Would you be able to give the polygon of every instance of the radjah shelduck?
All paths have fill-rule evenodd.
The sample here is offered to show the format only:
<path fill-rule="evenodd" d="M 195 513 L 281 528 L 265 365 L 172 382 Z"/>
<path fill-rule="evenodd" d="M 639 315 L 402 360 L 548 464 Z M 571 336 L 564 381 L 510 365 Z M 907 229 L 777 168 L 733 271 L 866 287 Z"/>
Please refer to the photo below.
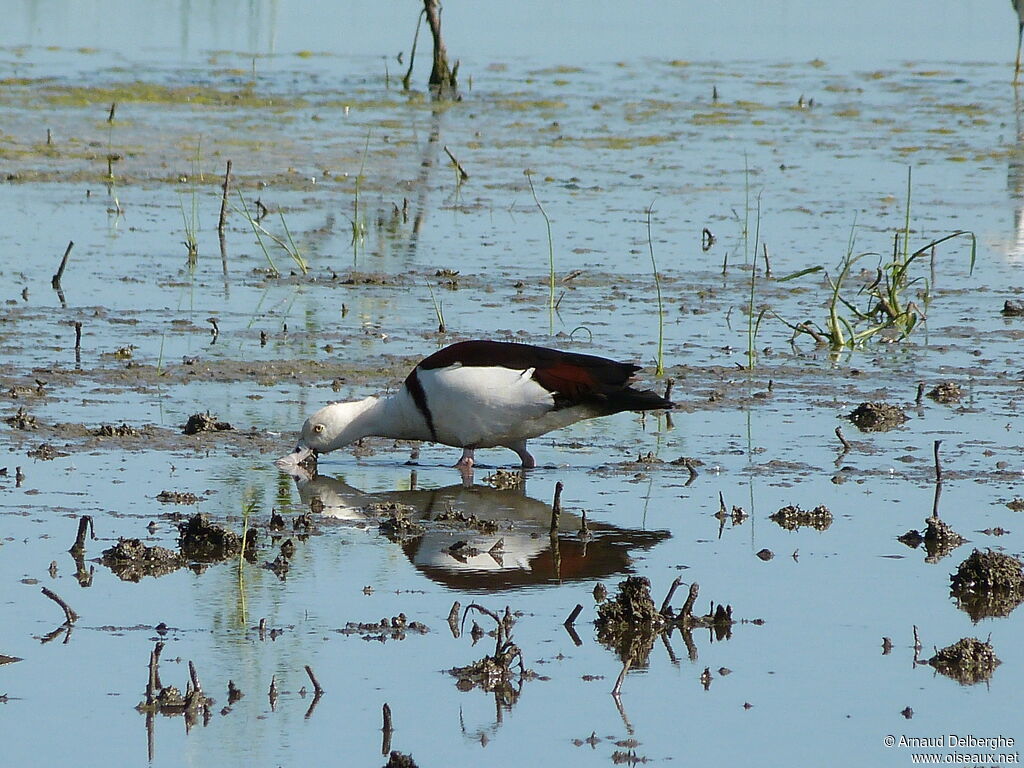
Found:
<path fill-rule="evenodd" d="M 536 462 L 527 449 L 527 440 L 583 420 L 628 411 L 642 411 L 672 408 L 672 402 L 653 392 L 630 386 L 639 366 L 592 355 L 567 352 L 519 343 L 475 340 L 456 343 L 432 354 L 416 365 L 396 392 L 355 401 L 328 404 L 305 421 L 296 451 L 278 461 L 280 467 L 293 466 L 312 455 L 328 453 L 368 436 L 427 441 L 463 448 L 463 453 L 456 465 L 465 474 L 472 471 L 476 448 L 506 447 L 516 453 L 525 468 L 534 467 Z"/>

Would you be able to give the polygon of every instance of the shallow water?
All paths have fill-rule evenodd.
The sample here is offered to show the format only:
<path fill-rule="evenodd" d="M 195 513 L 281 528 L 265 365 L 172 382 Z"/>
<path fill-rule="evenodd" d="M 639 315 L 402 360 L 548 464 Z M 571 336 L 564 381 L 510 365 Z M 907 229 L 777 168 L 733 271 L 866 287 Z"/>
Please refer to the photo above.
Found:
<path fill-rule="evenodd" d="M 289 5 L 255 5 L 250 25 L 230 26 L 231 3 L 216 6 L 209 39 L 189 11 L 157 41 L 140 40 L 117 53 L 94 26 L 69 31 L 45 3 L 7 29 L 0 64 L 8 95 L 0 119 L 6 245 L 0 379 L 5 419 L 24 407 L 35 428 L 2 427 L 0 653 L 24 659 L 0 667 L 8 762 L 297 764 L 315 759 L 381 765 L 381 706 L 394 712 L 393 746 L 425 765 L 606 764 L 613 759 L 908 765 L 912 749 L 884 747 L 885 735 L 1023 736 L 1014 704 L 1021 684 L 1020 611 L 974 624 L 949 595 L 949 575 L 974 547 L 1021 553 L 1018 513 L 1007 507 L 1022 488 L 1020 320 L 999 314 L 1021 291 L 1020 104 L 1008 83 L 1013 41 L 1009 8 L 994 21 L 951 4 L 905 35 L 905 56 L 842 45 L 830 57 L 798 47 L 829 26 L 794 3 L 773 5 L 763 23 L 792 33 L 753 36 L 734 10 L 722 48 L 694 48 L 702 23 L 686 27 L 686 62 L 657 35 L 620 53 L 583 36 L 557 56 L 485 45 L 499 17 L 469 44 L 459 4 L 445 4 L 450 50 L 463 45 L 463 101 L 438 109 L 421 93 L 406 95 L 375 50 L 338 50 L 314 39 L 300 45 Z M 515 338 L 640 361 L 651 387 L 659 327 L 650 249 L 657 259 L 666 303 L 664 353 L 680 407 L 671 418 L 625 414 L 576 426 L 530 443 L 539 463 L 519 493 L 478 485 L 513 455 L 481 450 L 476 489 L 457 487 L 456 449 L 424 445 L 418 457 L 384 439 L 324 457 L 314 483 L 297 482 L 273 468 L 308 412 L 326 402 L 393 388 L 420 356 L 461 337 Z M 888 254 L 905 217 L 907 166 L 912 166 L 912 247 L 964 228 L 978 236 L 974 271 L 965 237 L 940 245 L 910 295 L 927 309 L 927 323 L 904 340 L 833 356 L 767 314 L 757 330 L 755 370 L 746 371 L 754 233 L 767 246 L 775 278 L 822 263 L 834 275 L 856 225 L 855 250 Z M 725 640 L 706 630 L 668 636 L 625 676 L 619 702 L 609 695 L 623 662 L 596 640 L 594 588 L 633 573 L 648 577 L 657 604 L 677 574 L 702 586 L 697 608 L 728 602 L 739 622 Z M 258 559 L 124 582 L 97 560 L 121 536 L 175 548 L 176 518 L 199 510 L 239 532 L 246 507 L 262 533 Z M 511 707 L 479 689 L 462 692 L 447 671 L 493 651 L 493 638 L 454 637 L 446 621 L 453 601 L 518 613 L 513 638 L 534 673 Z M 215 704 L 206 726 L 138 713 L 159 623 L 167 624 L 161 678 L 184 689 L 191 659 Z M 792 321 L 825 321 L 830 290 L 820 272 L 785 283 L 767 277 L 759 254 L 752 302 Z M 280 247 L 268 245 L 278 278 L 234 201 L 222 252 L 215 232 L 225 160 L 249 205 L 266 204 L 266 229 L 285 238 L 280 212 L 311 267 L 303 276 Z M 966 687 L 913 662 L 916 625 L 924 658 L 964 636 L 989 637 L 1001 662 L 989 682 Z M 408 503 L 421 518 L 449 509 L 500 521 L 497 535 L 434 527 L 415 541 L 391 542 L 366 504 Z M 934 509 L 934 441 L 941 440 L 941 517 L 970 541 L 936 564 L 896 540 Z M 910 420 L 890 433 L 861 433 L 843 417 L 861 402 L 884 399 L 905 407 Z M 430 629 L 381 643 L 339 630 L 403 613 Z M 830 508 L 832 525 L 788 531 L 767 518 L 786 504 Z M 296 550 L 284 580 L 266 568 L 281 546 L 265 532 L 274 508 L 284 513 Z M 559 312 L 549 313 L 547 232 L 523 172 L 527 168 L 551 222 Z M 947 379 L 965 389 L 960 404 L 914 403 L 918 381 L 929 389 Z M 81 514 L 93 516 L 97 536 L 80 567 L 68 552 Z M 72 630 L 49 637 L 62 612 L 38 593 L 48 585 L 82 615 Z M 235 430 L 182 436 L 189 415 L 208 410 Z M 189 270 L 182 241 L 193 204 L 199 215 L 199 263 Z M 547 517 L 556 481 L 564 482 L 562 536 L 553 547 Z M 317 496 L 326 506 L 306 539 L 289 522 Z M 124 423 L 147 431 L 140 437 L 95 437 L 88 430 Z M 950 35 L 950 21 L 964 45 L 918 49 L 927 34 Z M 59 295 L 49 283 L 69 239 L 75 242 Z M 194 507 L 157 502 L 164 489 L 199 495 Z M 45 462 L 25 455 L 44 442 L 67 454 Z M 327 693 L 314 703 L 303 665 L 311 665 Z M 460 560 L 445 550 L 459 539 L 480 551 Z M 579 602 L 578 646 L 562 623 Z M 443 147 L 457 155 L 470 177 L 459 184 Z M 719 523 L 720 498 L 748 515 Z M 246 694 L 226 713 L 228 679 Z M 694 480 L 677 457 L 703 461 Z M 450 332 L 438 335 L 435 302 Z M 835 427 L 854 445 L 841 454 Z M 584 510 L 592 538 L 578 536 Z M 704 227 L 717 241 L 702 251 Z"/>

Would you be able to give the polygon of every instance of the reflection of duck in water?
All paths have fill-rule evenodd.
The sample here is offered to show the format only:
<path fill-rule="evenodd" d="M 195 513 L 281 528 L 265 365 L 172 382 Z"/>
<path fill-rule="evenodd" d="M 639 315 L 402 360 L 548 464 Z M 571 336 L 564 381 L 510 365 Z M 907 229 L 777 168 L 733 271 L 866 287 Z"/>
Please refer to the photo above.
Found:
<path fill-rule="evenodd" d="M 549 533 L 551 505 L 525 495 L 522 489 L 498 489 L 480 485 L 365 493 L 336 478 L 296 476 L 296 483 L 304 506 L 318 498 L 323 504 L 322 514 L 340 519 L 365 520 L 373 511 L 363 511 L 375 504 L 400 504 L 411 508 L 407 516 L 425 527 L 423 534 L 398 541 L 413 565 L 433 581 L 453 589 L 492 591 L 520 586 L 572 580 L 601 579 L 629 569 L 631 551 L 646 549 L 669 537 L 668 531 L 647 531 L 588 521 L 589 536 L 577 535 L 583 519 L 563 509 L 560 529 L 574 532 L 552 539 Z M 438 519 L 468 517 L 473 515 L 480 525 Z"/>

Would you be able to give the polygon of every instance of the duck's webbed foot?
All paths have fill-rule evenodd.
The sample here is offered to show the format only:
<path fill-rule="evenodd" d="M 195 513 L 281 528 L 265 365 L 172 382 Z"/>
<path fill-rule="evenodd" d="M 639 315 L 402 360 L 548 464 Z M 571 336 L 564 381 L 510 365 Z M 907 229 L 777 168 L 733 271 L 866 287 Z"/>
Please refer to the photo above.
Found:
<path fill-rule="evenodd" d="M 508 445 L 507 447 L 514 451 L 518 455 L 522 462 L 522 467 L 527 469 L 536 467 L 536 462 L 533 456 L 528 451 L 526 447 L 526 441 L 524 440 L 517 443 Z"/>

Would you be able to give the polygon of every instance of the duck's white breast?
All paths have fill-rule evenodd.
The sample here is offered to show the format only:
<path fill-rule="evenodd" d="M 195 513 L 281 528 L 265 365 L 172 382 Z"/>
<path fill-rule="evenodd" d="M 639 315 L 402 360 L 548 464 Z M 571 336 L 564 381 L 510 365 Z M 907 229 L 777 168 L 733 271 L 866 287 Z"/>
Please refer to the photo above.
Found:
<path fill-rule="evenodd" d="M 455 366 L 417 371 L 433 421 L 438 440 L 444 443 L 461 446 L 490 447 L 541 434 L 577 420 L 578 416 L 566 421 L 567 414 L 550 418 L 556 413 L 553 395 L 532 378 L 533 369 L 517 370 L 496 366 Z"/>

